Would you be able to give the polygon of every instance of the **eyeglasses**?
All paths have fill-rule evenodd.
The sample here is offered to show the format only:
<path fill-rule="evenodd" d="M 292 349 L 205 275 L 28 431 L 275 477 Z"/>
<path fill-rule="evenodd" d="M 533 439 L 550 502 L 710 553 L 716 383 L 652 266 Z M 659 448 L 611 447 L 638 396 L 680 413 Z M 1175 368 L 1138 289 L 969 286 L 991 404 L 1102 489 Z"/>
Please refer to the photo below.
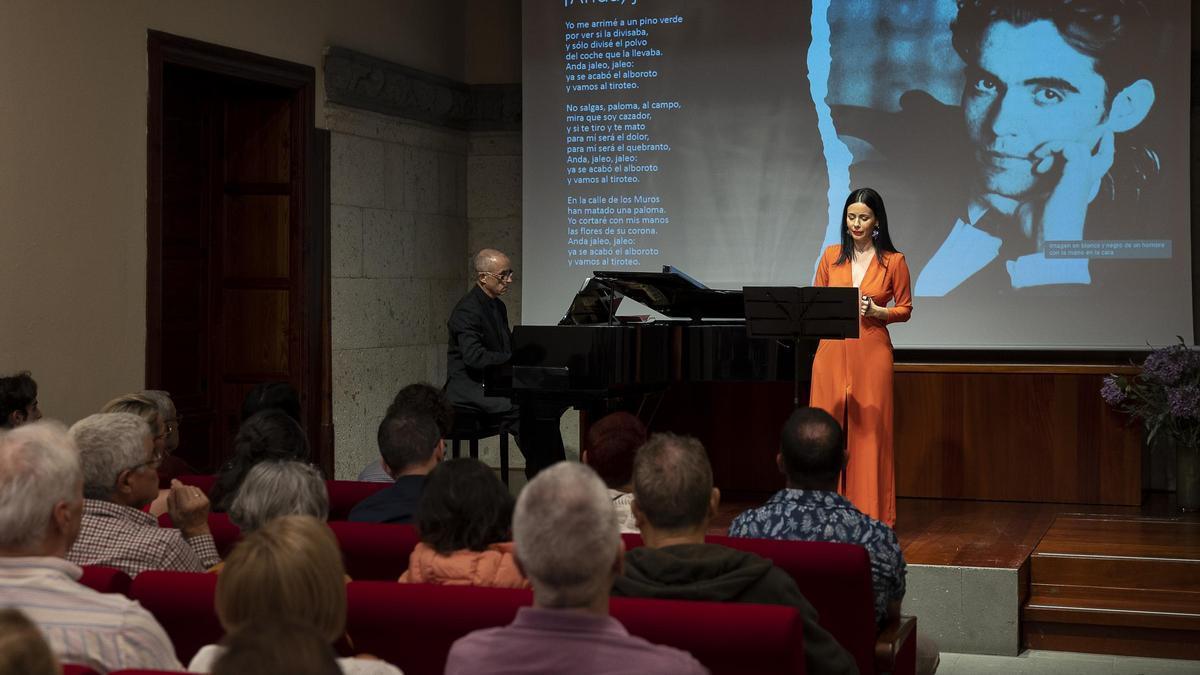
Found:
<path fill-rule="evenodd" d="M 156 448 L 151 455 L 151 459 L 148 460 L 123 469 L 120 473 L 127 472 L 135 472 L 139 470 L 143 467 L 150 467 L 156 469 L 160 466 L 164 458 L 163 453 L 160 453 Z"/>
<path fill-rule="evenodd" d="M 508 270 L 503 270 L 499 272 L 482 272 L 486 275 L 501 281 L 512 281 L 514 278 L 514 271 L 510 269 Z"/>
<path fill-rule="evenodd" d="M 166 433 L 169 434 L 174 432 L 178 430 L 183 417 L 184 416 L 178 414 L 176 418 L 169 419 L 165 421 Z"/>

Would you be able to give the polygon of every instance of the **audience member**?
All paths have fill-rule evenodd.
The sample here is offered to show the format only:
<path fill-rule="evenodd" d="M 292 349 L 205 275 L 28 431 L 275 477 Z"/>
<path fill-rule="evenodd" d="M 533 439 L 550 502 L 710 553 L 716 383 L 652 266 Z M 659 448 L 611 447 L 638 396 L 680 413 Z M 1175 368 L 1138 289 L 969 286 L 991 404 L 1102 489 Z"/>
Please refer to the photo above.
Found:
<path fill-rule="evenodd" d="M 324 479 L 316 468 L 308 464 L 296 461 L 265 461 L 254 466 L 247 474 L 232 501 L 229 511 L 230 520 L 239 527 L 244 535 L 259 529 L 274 518 L 287 515 L 309 515 L 324 521 L 329 517 L 329 497 Z"/>
<path fill-rule="evenodd" d="M 81 532 L 66 557 L 76 564 L 113 566 L 132 576 L 146 570 L 203 571 L 220 561 L 207 522 L 210 502 L 200 489 L 174 482 L 167 500 L 168 510 L 177 529 L 159 527 L 156 518 L 142 511 L 158 494 L 157 466 L 161 456 L 156 451 L 150 429 L 143 420 L 130 413 L 101 413 L 82 419 L 70 428 L 70 436 L 78 448 L 83 474 L 85 496 Z"/>
<path fill-rule="evenodd" d="M 415 383 L 403 387 L 395 396 L 384 417 L 399 416 L 406 412 L 414 411 L 431 415 L 435 419 L 441 439 L 448 438 L 453 430 L 454 408 L 442 391 L 426 383 Z M 392 482 L 393 478 L 387 471 L 386 460 L 380 458 L 369 463 L 360 471 L 357 480 L 369 482 Z"/>
<path fill-rule="evenodd" d="M 190 475 L 198 473 L 197 469 L 178 456 L 177 451 L 180 444 L 180 424 L 181 418 L 168 392 L 159 390 L 143 390 L 139 395 L 153 402 L 157 407 L 165 428 L 165 452 L 163 461 L 159 468 L 160 487 L 164 487 L 169 484 L 171 480 L 183 475 Z"/>
<path fill-rule="evenodd" d="M 427 475 L 444 458 L 444 444 L 434 417 L 427 411 L 412 409 L 387 415 L 379 425 L 377 440 L 386 471 L 395 479 L 392 485 L 369 496 L 353 508 L 347 518 L 352 521 L 384 523 L 410 523 L 414 520 Z"/>
<path fill-rule="evenodd" d="M 341 675 L 342 671 L 333 648 L 315 628 L 300 622 L 280 618 L 257 625 L 251 625 L 225 636 L 222 641 L 223 652 L 212 665 L 211 675 L 234 675 L 283 673 L 289 675 Z"/>
<path fill-rule="evenodd" d="M 429 474 L 417 511 L 417 527 L 421 540 L 410 556 L 409 566 L 400 578 L 399 582 L 522 588 L 530 586 L 514 562 L 510 535 L 513 500 L 506 487 L 488 466 L 474 458 L 451 459 L 439 465 Z"/>
<path fill-rule="evenodd" d="M 625 628 L 608 614 L 611 584 L 622 568 L 623 546 L 606 487 L 592 470 L 579 463 L 560 462 L 539 472 L 519 494 L 513 518 L 515 552 L 519 566 L 530 580 L 534 593 L 533 607 L 521 607 L 509 626 L 476 631 L 456 641 L 450 650 L 445 671 L 448 675 L 504 673 L 607 673 L 706 673 L 706 669 L 686 652 L 629 635 Z"/>
<path fill-rule="evenodd" d="M 233 443 L 233 456 L 220 471 L 210 494 L 215 511 L 227 512 L 241 483 L 250 469 L 258 463 L 271 460 L 280 461 L 291 460 L 305 462 L 309 460 L 310 453 L 307 436 L 297 422 L 285 412 L 279 409 L 269 408 L 254 414 L 242 423 Z"/>
<path fill-rule="evenodd" d="M 165 419 L 160 412 L 159 406 L 151 399 L 139 394 L 126 394 L 111 400 L 102 407 L 100 413 L 128 413 L 136 415 L 145 421 L 152 433 L 152 438 L 156 455 L 161 458 L 165 457 L 167 452 L 167 441 L 168 433 Z"/>
<path fill-rule="evenodd" d="M 281 410 L 289 417 L 299 425 L 303 424 L 301 413 L 299 393 L 289 382 L 266 382 L 258 384 L 244 397 L 240 415 L 240 422 L 244 423 L 256 414 L 265 410 Z"/>
<path fill-rule="evenodd" d="M 876 621 L 881 625 L 898 616 L 905 591 L 906 564 L 895 532 L 887 525 L 864 514 L 837 491 L 838 480 L 847 460 L 842 440 L 842 430 L 833 417 L 819 408 L 802 408 L 795 411 L 783 425 L 780 450 L 776 458 L 777 465 L 786 478 L 786 488 L 776 493 L 763 506 L 746 511 L 735 518 L 729 529 L 729 536 L 791 540 L 839 542 L 863 546 L 869 554 L 874 589 Z M 923 637 L 918 640 L 918 672 L 931 673 L 937 669 L 937 646 Z"/>
<path fill-rule="evenodd" d="M 0 378 L 0 429 L 12 429 L 26 423 L 37 421 L 42 418 L 42 413 L 39 407 L 37 383 L 33 379 L 27 370 L 14 375 Z"/>
<path fill-rule="evenodd" d="M 137 603 L 119 594 L 102 594 L 78 583 L 83 570 L 63 559 L 79 532 L 83 505 L 83 479 L 78 452 L 63 428 L 57 423 L 41 422 L 0 434 L 0 606 L 22 609 L 38 627 L 61 662 L 84 665 L 101 671 L 124 669 L 179 669 L 180 665 L 164 629 Z M 0 630 L 0 636 L 9 636 L 10 630 Z"/>
<path fill-rule="evenodd" d="M 806 667 L 809 673 L 858 673 L 855 661 L 818 622 L 817 613 L 788 574 L 758 555 L 704 542 L 705 533 L 719 506 L 720 492 L 714 487 L 710 463 L 702 445 L 694 438 L 665 433 L 653 435 L 638 451 L 633 469 L 634 497 L 632 508 L 645 544 L 626 553 L 624 573 L 614 581 L 613 595 L 685 600 L 728 601 L 795 606 L 803 620 Z"/>
<path fill-rule="evenodd" d="M 17 609 L 5 608 L 0 610 L 0 675 L 61 675 L 62 669 L 42 634 L 24 613 Z"/>
<path fill-rule="evenodd" d="M 637 450 L 647 439 L 646 427 L 637 416 L 627 412 L 619 411 L 606 416 L 589 427 L 587 435 L 587 449 L 582 452 L 581 460 L 595 470 L 608 487 L 622 533 L 634 533 L 638 532 L 631 508 L 633 499 L 632 488 L 632 474 L 634 458 Z"/>
<path fill-rule="evenodd" d="M 329 645 L 343 636 L 346 620 L 345 574 L 340 551 L 333 534 L 324 523 L 310 516 L 293 515 L 276 518 L 243 539 L 230 554 L 217 584 L 215 603 L 219 621 L 227 634 L 256 629 L 283 616 L 313 627 Z M 369 658 L 342 658 L 337 660 L 343 673 L 365 675 L 400 675 L 399 669 L 383 661 Z M 224 654 L 226 647 L 208 644 L 200 649 L 189 664 L 189 671 L 210 672 L 214 664 Z"/>

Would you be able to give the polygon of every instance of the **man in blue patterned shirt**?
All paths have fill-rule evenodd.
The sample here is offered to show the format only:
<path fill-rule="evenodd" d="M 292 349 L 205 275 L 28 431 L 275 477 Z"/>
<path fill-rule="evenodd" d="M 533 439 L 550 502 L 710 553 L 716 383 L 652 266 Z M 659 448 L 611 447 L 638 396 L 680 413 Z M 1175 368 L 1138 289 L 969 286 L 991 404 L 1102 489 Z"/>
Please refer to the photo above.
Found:
<path fill-rule="evenodd" d="M 842 431 L 832 416 L 818 408 L 801 408 L 793 413 L 782 429 L 781 449 L 776 462 L 787 478 L 787 487 L 777 493 L 763 506 L 744 512 L 733 519 L 728 535 L 736 537 L 849 543 L 863 546 L 868 552 L 871 564 L 874 590 L 876 619 L 881 624 L 898 615 L 905 590 L 906 565 L 896 535 L 890 527 L 860 512 L 851 502 L 836 491 L 837 481 L 846 461 L 842 441 Z"/>

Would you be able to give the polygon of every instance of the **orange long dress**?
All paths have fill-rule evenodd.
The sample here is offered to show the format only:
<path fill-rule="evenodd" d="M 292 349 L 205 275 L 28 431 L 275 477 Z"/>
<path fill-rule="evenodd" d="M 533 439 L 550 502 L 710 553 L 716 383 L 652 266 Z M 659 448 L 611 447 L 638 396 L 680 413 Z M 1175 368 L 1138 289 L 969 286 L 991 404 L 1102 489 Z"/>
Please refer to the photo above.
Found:
<path fill-rule="evenodd" d="M 893 348 L 886 324 L 908 321 L 912 310 L 910 274 L 904 256 L 898 253 L 885 253 L 883 265 L 873 257 L 860 285 L 859 295 L 869 295 L 880 308 L 894 300 L 886 321 L 860 317 L 860 338 L 821 341 L 813 363 L 810 405 L 824 409 L 845 426 L 848 454 L 844 494 L 859 510 L 891 526 L 895 523 L 895 480 L 893 462 Z M 852 263 L 834 264 L 840 253 L 841 245 L 832 245 L 823 252 L 816 274 L 815 286 L 853 287 Z"/>

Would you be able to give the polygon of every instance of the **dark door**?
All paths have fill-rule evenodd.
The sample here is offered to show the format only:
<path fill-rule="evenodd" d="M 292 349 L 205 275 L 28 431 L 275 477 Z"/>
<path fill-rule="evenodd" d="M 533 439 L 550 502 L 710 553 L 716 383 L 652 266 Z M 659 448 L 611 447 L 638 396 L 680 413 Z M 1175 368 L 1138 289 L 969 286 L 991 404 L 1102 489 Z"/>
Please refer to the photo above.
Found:
<path fill-rule="evenodd" d="M 328 472 L 332 463 L 327 444 L 327 350 L 327 226 L 323 162 L 312 146 L 319 137 L 312 128 L 312 69 L 178 38 L 151 33 L 150 168 L 147 363 L 147 385 L 170 391 L 182 415 L 180 456 L 201 470 L 213 471 L 228 457 L 245 393 L 262 381 L 289 381 L 301 394 L 303 419 L 318 461 Z"/>

